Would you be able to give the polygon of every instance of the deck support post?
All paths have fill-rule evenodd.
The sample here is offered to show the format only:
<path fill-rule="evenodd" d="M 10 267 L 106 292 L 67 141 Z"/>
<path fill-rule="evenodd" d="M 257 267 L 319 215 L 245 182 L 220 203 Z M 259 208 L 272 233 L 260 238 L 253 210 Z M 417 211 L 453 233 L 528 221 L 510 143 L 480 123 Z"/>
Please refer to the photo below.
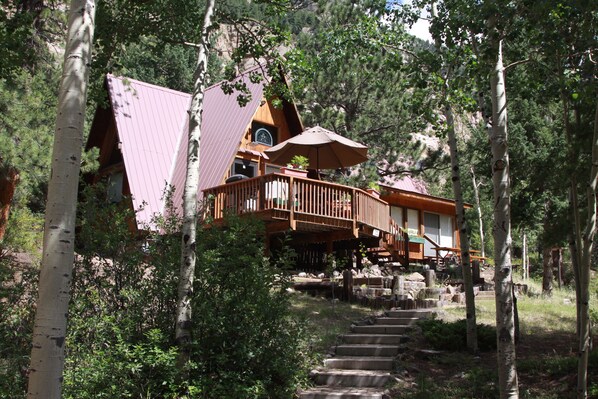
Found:
<path fill-rule="evenodd" d="M 409 267 L 409 260 L 410 256 L 409 245 L 410 242 L 408 233 L 405 230 L 403 233 L 403 237 L 405 244 L 405 263 L 404 267 L 407 268 Z"/>
<path fill-rule="evenodd" d="M 426 270 L 425 273 L 425 284 L 427 288 L 432 288 L 435 286 L 436 282 L 436 275 L 434 270 Z"/>
<path fill-rule="evenodd" d="M 347 269 L 343 271 L 343 291 L 344 299 L 349 302 L 351 302 L 353 298 L 353 275 L 351 270 Z"/>
<path fill-rule="evenodd" d="M 326 251 L 327 255 L 329 255 L 333 254 L 333 241 L 331 240 L 327 240 L 326 245 Z"/>
<path fill-rule="evenodd" d="M 478 260 L 474 260 L 473 259 L 472 264 L 473 283 L 478 285 L 481 279 L 480 268 L 480 261 Z"/>

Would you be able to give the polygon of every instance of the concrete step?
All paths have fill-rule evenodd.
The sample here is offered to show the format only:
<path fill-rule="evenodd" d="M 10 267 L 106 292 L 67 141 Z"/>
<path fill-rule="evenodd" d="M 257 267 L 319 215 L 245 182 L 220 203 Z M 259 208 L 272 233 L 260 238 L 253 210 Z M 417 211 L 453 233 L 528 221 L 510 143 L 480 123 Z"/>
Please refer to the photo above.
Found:
<path fill-rule="evenodd" d="M 375 323 L 377 325 L 402 325 L 406 326 L 413 325 L 421 318 L 411 317 L 377 317 Z"/>
<path fill-rule="evenodd" d="M 346 344 L 374 344 L 389 345 L 394 344 L 396 345 L 410 341 L 408 336 L 396 334 L 347 334 L 342 336 L 342 342 Z"/>
<path fill-rule="evenodd" d="M 336 346 L 336 355 L 341 356 L 384 356 L 388 357 L 397 355 L 399 351 L 398 345 L 385 345 L 375 344 L 371 345 L 365 344 L 350 344 L 346 345 L 340 345 Z"/>
<path fill-rule="evenodd" d="M 424 310 L 420 310 L 414 309 L 416 310 L 390 310 L 386 312 L 386 316 L 390 317 L 401 318 L 425 318 L 430 316 L 434 313 L 432 311 L 423 309 Z"/>
<path fill-rule="evenodd" d="M 476 299 L 495 299 L 495 291 L 479 291 L 476 296 Z"/>
<path fill-rule="evenodd" d="M 385 399 L 384 391 L 374 388 L 334 388 L 322 387 L 320 388 L 314 388 L 304 391 L 299 394 L 299 399 Z"/>
<path fill-rule="evenodd" d="M 362 334 L 404 334 L 408 332 L 412 329 L 410 326 L 396 325 L 365 325 L 361 326 L 352 326 L 351 328 L 352 332 Z"/>
<path fill-rule="evenodd" d="M 391 377 L 390 373 L 381 371 L 365 370 L 353 370 L 331 369 L 324 370 L 320 370 L 313 374 L 314 382 L 319 385 L 350 387 L 382 387 L 390 381 Z"/>
<path fill-rule="evenodd" d="M 324 366 L 329 369 L 347 369 L 354 370 L 358 369 L 365 370 L 392 370 L 393 367 L 394 357 L 359 357 L 355 356 L 347 357 L 338 356 L 340 357 L 331 358 L 324 360 Z"/>

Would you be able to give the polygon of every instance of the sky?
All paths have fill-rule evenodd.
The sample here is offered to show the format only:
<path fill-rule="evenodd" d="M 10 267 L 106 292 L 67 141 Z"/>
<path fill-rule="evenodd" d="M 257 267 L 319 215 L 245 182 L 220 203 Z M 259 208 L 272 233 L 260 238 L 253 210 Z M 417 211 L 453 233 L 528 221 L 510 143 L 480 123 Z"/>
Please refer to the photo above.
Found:
<path fill-rule="evenodd" d="M 418 38 L 432 42 L 432 38 L 429 32 L 429 20 L 421 18 L 407 31 Z M 386 3 L 388 7 L 396 6 L 403 4 L 411 4 L 413 0 L 387 0 Z M 424 10 L 422 10 L 421 16 L 425 18 L 429 14 Z"/>

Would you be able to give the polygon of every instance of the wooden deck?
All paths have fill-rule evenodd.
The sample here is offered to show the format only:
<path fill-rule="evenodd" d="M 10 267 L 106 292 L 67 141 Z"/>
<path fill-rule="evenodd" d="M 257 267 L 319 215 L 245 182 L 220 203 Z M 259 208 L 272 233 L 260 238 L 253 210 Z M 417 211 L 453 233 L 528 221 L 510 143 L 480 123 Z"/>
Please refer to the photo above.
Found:
<path fill-rule="evenodd" d="M 319 236 L 324 235 L 329 239 L 336 240 L 358 238 L 362 236 L 380 237 L 391 232 L 389 205 L 360 189 L 312 179 L 279 174 L 269 174 L 211 188 L 204 191 L 204 196 L 208 201 L 207 211 L 216 223 L 222 220 L 227 213 L 242 215 L 251 214 L 265 221 L 268 233 L 284 232 L 288 230 L 307 233 L 315 241 L 322 240 Z"/>
<path fill-rule="evenodd" d="M 404 228 L 396 224 L 390 215 L 390 207 L 388 203 L 360 189 L 312 179 L 275 173 L 226 184 L 204 190 L 204 197 L 207 201 L 206 212 L 215 224 L 221 224 L 226 214 L 251 215 L 264 221 L 268 236 L 290 231 L 292 236 L 292 246 L 301 247 L 304 255 L 313 250 L 313 255 L 305 255 L 313 259 L 321 259 L 321 250 L 331 254 L 334 248 L 353 249 L 365 247 L 374 257 L 391 259 L 406 264 L 410 261 L 420 262 L 439 261 L 436 257 L 424 257 L 424 237 L 415 240 L 409 236 Z M 457 248 L 443 248 L 432 241 L 437 250 L 437 254 L 449 249 L 455 252 Z"/>

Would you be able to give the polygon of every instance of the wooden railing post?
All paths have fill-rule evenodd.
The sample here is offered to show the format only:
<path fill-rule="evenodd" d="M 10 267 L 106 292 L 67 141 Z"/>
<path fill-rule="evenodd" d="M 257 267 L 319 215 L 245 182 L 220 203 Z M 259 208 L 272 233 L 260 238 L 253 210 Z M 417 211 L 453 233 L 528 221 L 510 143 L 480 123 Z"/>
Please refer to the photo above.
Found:
<path fill-rule="evenodd" d="M 259 182 L 258 191 L 257 189 L 256 207 L 256 211 L 261 211 L 265 209 L 265 200 L 266 196 L 265 194 L 266 186 L 266 182 L 264 178 L 261 178 Z"/>
<path fill-rule="evenodd" d="M 353 188 L 351 191 L 351 210 L 352 224 L 353 236 L 357 239 L 359 235 L 357 223 L 358 213 L 358 206 L 357 202 L 358 202 L 356 194 L 356 189 Z"/>
<path fill-rule="evenodd" d="M 294 203 L 294 177 L 290 175 L 289 182 L 288 192 L 287 205 L 290 213 L 289 218 L 289 222 L 291 230 L 296 230 L 295 208 Z"/>

